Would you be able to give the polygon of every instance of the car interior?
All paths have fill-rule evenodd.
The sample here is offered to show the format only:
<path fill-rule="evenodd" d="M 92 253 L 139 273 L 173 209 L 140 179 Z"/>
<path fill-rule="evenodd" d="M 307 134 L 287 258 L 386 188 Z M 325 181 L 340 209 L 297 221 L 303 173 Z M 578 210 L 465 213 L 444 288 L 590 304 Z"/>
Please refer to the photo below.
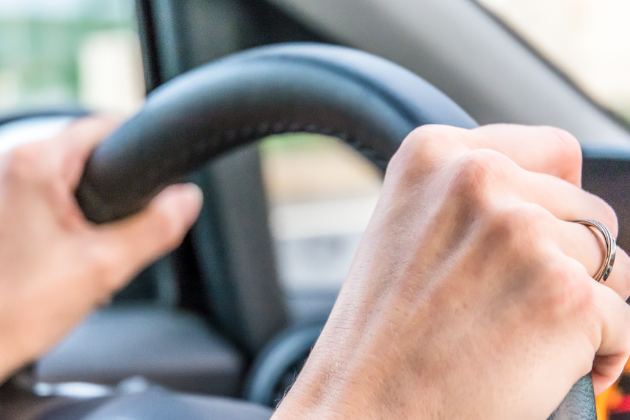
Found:
<path fill-rule="evenodd" d="M 630 124 L 599 104 L 495 14 L 473 0 L 135 0 L 134 15 L 140 42 L 147 102 L 141 113 L 109 139 L 114 146 L 96 150 L 76 198 L 92 221 L 102 222 L 133 213 L 156 188 L 183 178 L 200 185 L 205 197 L 200 217 L 178 249 L 146 268 L 104 308 L 97 311 L 55 348 L 0 387 L 0 417 L 14 420 L 95 419 L 268 419 L 297 376 L 329 315 L 374 204 L 387 162 L 407 133 L 420 124 L 441 123 L 470 128 L 478 124 L 509 123 L 558 126 L 577 136 L 584 150 L 583 187 L 611 203 L 619 218 L 619 247 L 629 248 L 630 201 L 626 193 L 630 180 Z M 289 150 L 294 140 L 326 144 L 348 157 L 369 179 L 369 194 L 340 210 L 330 203 L 305 207 L 291 197 L 281 205 L 268 180 L 287 175 L 270 166 L 269 150 Z M 92 110 L 82 106 L 49 106 L 21 109 L 0 114 L 0 153 L 23 142 L 49 137 Z M 557 412 L 556 419 L 595 418 L 592 390 L 587 383 L 566 412 Z M 287 124 L 303 115 L 312 115 L 313 123 Z M 315 163 L 308 177 L 325 177 Z M 342 228 L 327 235 L 325 226 L 337 223 Z"/>

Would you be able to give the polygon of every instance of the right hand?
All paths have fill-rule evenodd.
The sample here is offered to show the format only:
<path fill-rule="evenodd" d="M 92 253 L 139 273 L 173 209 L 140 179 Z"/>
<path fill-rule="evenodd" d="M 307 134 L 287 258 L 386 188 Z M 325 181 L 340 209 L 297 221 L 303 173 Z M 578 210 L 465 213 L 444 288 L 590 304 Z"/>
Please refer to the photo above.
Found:
<path fill-rule="evenodd" d="M 623 250 L 618 250 L 615 268 L 604 286 L 591 278 L 601 266 L 605 249 L 598 232 L 570 221 L 587 218 L 603 222 L 617 236 L 616 214 L 604 201 L 580 189 L 581 151 L 575 138 L 558 129 L 499 125 L 470 130 L 428 125 L 411 134 L 391 161 L 385 179 L 382 195 L 329 321 L 297 381 L 277 411 L 274 419 L 547 419 L 578 379 L 591 371 L 596 392 L 600 392 L 617 380 L 630 351 L 630 308 L 624 302 L 630 293 L 630 262 Z"/>

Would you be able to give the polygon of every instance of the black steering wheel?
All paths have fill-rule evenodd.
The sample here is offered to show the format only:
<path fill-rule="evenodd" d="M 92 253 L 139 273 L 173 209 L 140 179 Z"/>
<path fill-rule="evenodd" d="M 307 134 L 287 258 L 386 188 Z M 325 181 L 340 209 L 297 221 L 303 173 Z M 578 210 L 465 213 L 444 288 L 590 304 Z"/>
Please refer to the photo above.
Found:
<path fill-rule="evenodd" d="M 205 66 L 174 79 L 151 94 L 143 110 L 97 147 L 89 161 L 76 195 L 87 218 L 97 223 L 103 223 L 130 215 L 139 210 L 162 189 L 224 152 L 272 134 L 292 132 L 314 132 L 338 137 L 352 146 L 383 170 L 403 140 L 414 128 L 426 124 L 444 124 L 470 129 L 478 125 L 461 108 L 430 84 L 408 71 L 383 59 L 347 48 L 312 44 L 286 44 L 247 51 Z M 592 383 L 588 374 L 578 382 L 552 417 L 561 420 L 596 419 Z M 117 414 L 132 419 L 168 419 L 165 414 L 159 417 L 143 415 L 137 404 L 130 411 L 129 404 L 113 403 L 103 409 L 110 415 Z M 236 405 L 219 410 L 225 420 L 242 418 L 249 407 Z M 190 408 L 188 420 L 219 417 L 210 412 Z M 137 402 L 152 407 L 151 397 Z M 100 419 L 98 412 L 89 419 Z M 177 404 L 185 404 L 185 400 L 180 398 Z"/>

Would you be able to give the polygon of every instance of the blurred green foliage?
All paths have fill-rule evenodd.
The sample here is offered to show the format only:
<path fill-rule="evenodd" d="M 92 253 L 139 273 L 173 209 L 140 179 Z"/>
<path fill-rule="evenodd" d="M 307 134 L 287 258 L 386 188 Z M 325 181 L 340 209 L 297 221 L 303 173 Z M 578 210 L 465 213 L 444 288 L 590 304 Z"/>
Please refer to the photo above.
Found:
<path fill-rule="evenodd" d="M 33 9 L 33 2 L 25 3 L 30 7 L 19 13 L 6 13 L 0 7 L 0 112 L 11 112 L 23 108 L 35 108 L 56 105 L 72 105 L 77 103 L 79 81 L 77 55 L 82 42 L 88 34 L 98 31 L 117 29 L 135 29 L 135 18 L 133 14 L 133 0 L 82 0 L 74 2 L 63 14 L 62 0 L 59 9 L 47 11 L 45 7 Z M 19 7 L 13 5 L 12 9 L 20 11 Z"/>

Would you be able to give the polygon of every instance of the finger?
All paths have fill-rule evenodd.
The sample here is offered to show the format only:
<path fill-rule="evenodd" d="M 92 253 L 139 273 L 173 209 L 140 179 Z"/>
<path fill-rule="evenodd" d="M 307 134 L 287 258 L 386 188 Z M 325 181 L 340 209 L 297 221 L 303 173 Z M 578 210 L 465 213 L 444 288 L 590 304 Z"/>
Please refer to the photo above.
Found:
<path fill-rule="evenodd" d="M 602 283 L 616 292 L 622 299 L 627 300 L 630 296 L 630 258 L 626 252 L 617 246 L 616 252 L 616 256 L 612 272 L 606 281 Z"/>
<path fill-rule="evenodd" d="M 592 377 L 596 394 L 601 393 L 615 382 L 622 372 L 630 351 L 630 307 L 609 288 L 594 282 L 593 287 L 595 294 L 594 300 L 599 316 L 599 328 L 601 332 L 599 343 L 595 343 L 597 351 L 593 364 Z"/>
<path fill-rule="evenodd" d="M 455 158 L 473 150 L 485 149 L 498 152 L 507 157 L 525 170 L 557 177 L 579 187 L 581 183 L 582 153 L 578 141 L 566 131 L 552 127 L 534 127 L 503 124 L 485 126 L 470 130 L 442 125 L 429 125 L 421 126 L 408 136 L 392 160 L 403 159 L 408 156 L 421 159 L 422 166 L 430 172 L 450 158 Z"/>
<path fill-rule="evenodd" d="M 503 124 L 484 126 L 471 130 L 471 136 L 462 136 L 465 145 L 471 149 L 486 148 L 498 151 L 511 159 L 521 167 L 529 171 L 551 175 L 564 180 L 577 186 L 581 186 L 582 159 L 581 148 L 576 138 L 566 131 L 552 127 L 537 127 Z"/>
<path fill-rule="evenodd" d="M 510 159 L 498 152 L 489 150 L 475 150 L 467 153 L 471 154 L 483 155 L 488 168 L 491 178 L 499 178 L 501 182 L 490 180 L 490 184 L 501 186 L 497 192 L 501 200 L 505 200 L 506 194 L 516 195 L 518 201 L 523 201 L 539 205 L 553 216 L 548 219 L 557 241 L 565 254 L 581 263 L 593 277 L 601 269 L 607 249 L 603 235 L 596 229 L 572 222 L 578 219 L 593 219 L 602 222 L 616 236 L 618 231 L 617 218 L 614 210 L 601 199 L 565 181 L 550 175 L 531 172 L 523 169 Z M 619 249 L 613 271 L 605 283 L 625 300 L 630 296 L 630 260 L 625 252 Z"/>
<path fill-rule="evenodd" d="M 121 221 L 102 227 L 97 227 L 100 231 L 97 239 L 102 245 L 104 252 L 109 256 L 108 261 L 113 261 L 117 268 L 107 281 L 109 291 L 118 290 L 134 274 L 154 260 L 171 250 L 180 244 L 186 233 L 197 217 L 201 208 L 202 200 L 201 190 L 194 184 L 170 186 L 161 192 L 142 212 Z"/>
<path fill-rule="evenodd" d="M 520 199 L 539 205 L 551 213 L 555 218 L 568 223 L 563 232 L 559 233 L 564 253 L 581 262 L 592 276 L 596 275 L 603 263 L 606 252 L 605 239 L 599 230 L 571 222 L 580 219 L 591 219 L 598 220 L 609 228 L 616 238 L 618 231 L 618 224 L 615 212 L 604 200 L 554 176 L 527 171 L 518 166 L 515 162 L 497 152 L 486 150 L 469 153 L 484 153 L 495 157 L 494 166 L 495 172 L 494 176 L 504 180 L 503 186 L 508 193 L 516 193 Z M 624 251 L 618 248 L 616 261 L 612 273 L 604 284 L 612 289 L 625 300 L 630 296 L 630 259 Z"/>
<path fill-rule="evenodd" d="M 591 277 L 594 277 L 600 270 L 604 261 L 606 253 L 606 246 L 603 237 L 600 232 L 580 224 L 568 222 L 560 222 L 556 232 L 558 245 L 566 255 L 578 261 L 584 266 Z M 620 297 L 625 301 L 630 295 L 630 259 L 624 251 L 618 248 L 617 255 L 612 272 L 606 281 L 601 283 L 614 291 Z"/>
<path fill-rule="evenodd" d="M 62 177 L 73 189 L 77 186 L 84 169 L 85 163 L 94 147 L 103 140 L 117 128 L 120 124 L 119 120 L 108 116 L 100 116 L 79 119 L 68 126 L 64 131 L 54 138 L 48 141 L 55 143 L 55 148 L 61 155 L 61 163 Z"/>
<path fill-rule="evenodd" d="M 615 211 L 601 198 L 585 191 L 572 184 L 550 175 L 530 172 L 518 168 L 514 170 L 522 174 L 515 176 L 511 188 L 517 188 L 520 195 L 523 199 L 540 205 L 548 210 L 559 220 L 570 222 L 580 219 L 593 219 L 599 221 L 608 227 L 615 237 L 618 235 L 618 221 Z"/>
<path fill-rule="evenodd" d="M 485 149 L 479 149 L 462 154 L 461 159 L 463 160 L 475 158 L 483 164 L 485 172 L 488 176 L 488 180 L 480 180 L 480 184 L 488 183 L 495 189 L 499 197 L 512 196 L 516 194 L 522 200 L 539 205 L 551 212 L 557 219 L 570 222 L 580 219 L 592 219 L 597 220 L 606 225 L 616 237 L 618 230 L 618 223 L 615 211 L 602 199 L 581 189 L 573 184 L 551 175 L 533 172 L 522 168 L 510 158 L 497 151 Z M 459 167 L 459 160 L 455 160 L 453 167 Z"/>

